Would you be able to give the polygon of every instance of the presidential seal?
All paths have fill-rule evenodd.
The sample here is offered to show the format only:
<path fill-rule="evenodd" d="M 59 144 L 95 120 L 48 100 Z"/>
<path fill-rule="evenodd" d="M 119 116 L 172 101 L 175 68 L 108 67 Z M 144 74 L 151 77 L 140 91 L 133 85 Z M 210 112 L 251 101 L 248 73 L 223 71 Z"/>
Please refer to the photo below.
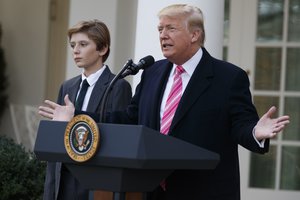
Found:
<path fill-rule="evenodd" d="M 96 123 L 92 118 L 87 115 L 77 115 L 68 123 L 65 131 L 64 142 L 65 148 L 68 154 L 72 160 L 79 162 L 84 162 L 88 160 L 93 157 L 97 150 L 99 145 L 100 136 L 98 127 Z"/>

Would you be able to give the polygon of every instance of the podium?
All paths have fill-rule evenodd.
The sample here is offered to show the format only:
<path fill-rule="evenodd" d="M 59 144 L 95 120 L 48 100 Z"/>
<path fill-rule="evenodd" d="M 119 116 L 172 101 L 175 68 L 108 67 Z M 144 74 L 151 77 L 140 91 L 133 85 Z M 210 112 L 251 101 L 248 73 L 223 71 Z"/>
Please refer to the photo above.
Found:
<path fill-rule="evenodd" d="M 125 192 L 140 192 L 145 193 L 153 191 L 159 185 L 161 181 L 172 173 L 175 169 L 214 169 L 219 161 L 219 155 L 215 153 L 178 139 L 173 137 L 163 135 L 156 131 L 141 125 L 105 124 L 107 123 L 98 124 L 100 137 L 99 147 L 96 153 L 90 160 L 80 163 L 73 161 L 68 155 L 64 146 L 64 132 L 68 122 L 63 122 L 42 120 L 39 125 L 37 136 L 34 148 L 34 152 L 39 160 L 54 162 L 62 162 L 70 171 L 82 184 L 86 188 L 92 190 L 103 190 L 112 191 L 115 200 L 120 199 L 125 199 Z"/>

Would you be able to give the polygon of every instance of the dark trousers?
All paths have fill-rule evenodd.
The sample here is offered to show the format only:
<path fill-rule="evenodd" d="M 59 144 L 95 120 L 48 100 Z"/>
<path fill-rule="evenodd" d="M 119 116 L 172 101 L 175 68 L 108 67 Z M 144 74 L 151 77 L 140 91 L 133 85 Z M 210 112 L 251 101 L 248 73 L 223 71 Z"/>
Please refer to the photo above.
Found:
<path fill-rule="evenodd" d="M 60 182 L 60 186 L 57 200 L 88 200 L 89 198 L 89 191 L 81 186 L 79 182 L 69 171 L 64 165 L 62 165 L 61 178 Z"/>

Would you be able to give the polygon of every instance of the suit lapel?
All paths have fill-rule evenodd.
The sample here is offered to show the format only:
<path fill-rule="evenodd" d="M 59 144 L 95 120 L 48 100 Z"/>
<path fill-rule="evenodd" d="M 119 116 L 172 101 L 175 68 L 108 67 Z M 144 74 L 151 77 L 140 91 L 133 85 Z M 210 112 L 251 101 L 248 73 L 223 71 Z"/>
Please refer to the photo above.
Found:
<path fill-rule="evenodd" d="M 172 130 L 176 125 L 193 106 L 195 102 L 204 92 L 209 86 L 211 82 L 213 76 L 213 72 L 212 67 L 211 58 L 207 51 L 203 48 L 203 56 L 201 60 L 197 66 L 187 86 L 181 99 L 177 109 L 171 125 L 170 130 L 172 133 Z"/>
<path fill-rule="evenodd" d="M 99 106 L 106 88 L 109 83 L 112 76 L 112 74 L 108 67 L 106 67 L 106 68 L 98 79 L 93 90 L 88 104 L 87 111 L 90 112 L 96 112 L 98 107 Z"/>
<path fill-rule="evenodd" d="M 69 88 L 66 94 L 68 94 L 70 99 L 73 103 L 75 103 L 76 97 L 77 92 L 78 92 L 81 81 L 81 76 L 78 76 L 71 86 Z"/>

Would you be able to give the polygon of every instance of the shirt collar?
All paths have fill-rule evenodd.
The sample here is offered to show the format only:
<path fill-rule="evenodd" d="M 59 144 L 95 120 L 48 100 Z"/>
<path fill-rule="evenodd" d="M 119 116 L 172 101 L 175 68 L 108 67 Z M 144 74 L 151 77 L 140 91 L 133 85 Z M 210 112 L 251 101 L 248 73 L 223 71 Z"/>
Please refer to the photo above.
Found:
<path fill-rule="evenodd" d="M 86 79 L 90 86 L 93 86 L 97 81 L 105 69 L 106 67 L 106 65 L 102 65 L 104 66 L 99 69 L 99 70 L 92 74 L 87 77 L 82 73 L 81 75 L 82 81 Z"/>
<path fill-rule="evenodd" d="M 200 49 L 195 53 L 193 57 L 191 58 L 186 62 L 182 65 L 182 66 L 187 74 L 190 76 L 192 76 L 193 73 L 201 59 L 203 54 L 202 48 L 198 48 Z M 172 74 L 174 74 L 176 66 L 178 65 L 174 64 L 173 63 L 173 67 L 171 73 Z"/>

